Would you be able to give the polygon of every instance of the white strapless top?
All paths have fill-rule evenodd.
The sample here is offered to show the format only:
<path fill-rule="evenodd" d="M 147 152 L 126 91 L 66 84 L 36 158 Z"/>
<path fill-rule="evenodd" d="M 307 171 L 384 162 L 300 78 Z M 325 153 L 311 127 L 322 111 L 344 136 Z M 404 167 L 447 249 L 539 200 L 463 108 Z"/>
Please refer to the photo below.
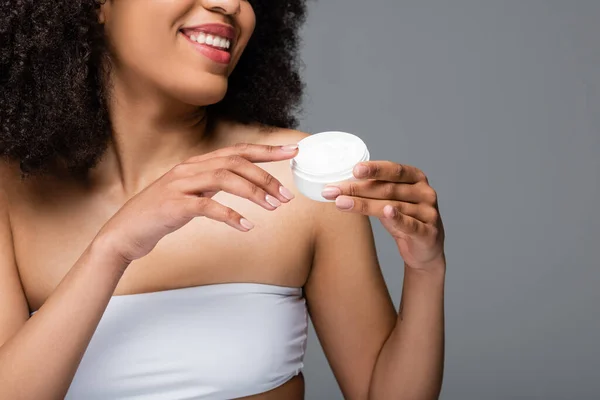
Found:
<path fill-rule="evenodd" d="M 279 386 L 299 374 L 302 368 L 307 336 L 307 314 L 302 289 L 250 283 L 228 283 L 133 295 L 113 296 L 86 351 L 65 399 L 88 400 L 146 400 L 231 399 L 266 392 Z"/>

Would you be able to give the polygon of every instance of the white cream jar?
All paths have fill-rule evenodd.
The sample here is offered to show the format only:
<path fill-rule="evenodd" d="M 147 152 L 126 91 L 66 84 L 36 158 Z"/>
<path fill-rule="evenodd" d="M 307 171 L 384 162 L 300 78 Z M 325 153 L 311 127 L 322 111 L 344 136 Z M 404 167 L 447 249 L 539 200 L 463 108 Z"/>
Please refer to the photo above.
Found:
<path fill-rule="evenodd" d="M 360 162 L 369 161 L 370 155 L 366 145 L 359 137 L 349 133 L 332 131 L 314 134 L 305 138 L 298 143 L 299 149 L 298 155 L 290 161 L 295 184 L 299 191 L 308 198 L 322 202 L 331 202 L 320 195 L 326 185 L 354 179 L 353 168 Z"/>

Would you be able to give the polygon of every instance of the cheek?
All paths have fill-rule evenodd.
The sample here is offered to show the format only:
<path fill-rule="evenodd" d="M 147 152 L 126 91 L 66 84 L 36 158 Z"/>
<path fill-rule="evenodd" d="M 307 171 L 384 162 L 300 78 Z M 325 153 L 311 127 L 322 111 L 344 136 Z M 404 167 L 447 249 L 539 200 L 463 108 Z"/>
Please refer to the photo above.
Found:
<path fill-rule="evenodd" d="M 135 70 L 138 73 L 151 70 L 164 56 L 169 57 L 169 53 L 172 49 L 174 40 L 170 37 L 169 33 L 156 26 L 153 27 L 142 19 L 136 19 L 127 24 L 121 24 L 112 27 L 110 34 L 115 56 L 121 67 L 125 69 Z"/>

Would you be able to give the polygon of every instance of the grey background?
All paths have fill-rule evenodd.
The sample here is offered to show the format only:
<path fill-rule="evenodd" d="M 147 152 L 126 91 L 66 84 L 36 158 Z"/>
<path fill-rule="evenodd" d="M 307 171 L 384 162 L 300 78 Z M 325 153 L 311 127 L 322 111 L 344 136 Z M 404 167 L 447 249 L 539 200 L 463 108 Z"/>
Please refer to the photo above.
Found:
<path fill-rule="evenodd" d="M 346 130 L 362 136 L 377 159 L 389 159 L 418 166 L 427 173 L 438 193 L 448 235 L 447 318 L 446 371 L 442 399 L 600 399 L 600 255 L 600 214 L 594 205 L 600 204 L 600 34 L 600 0 L 323 0 L 310 3 L 310 16 L 304 32 L 303 56 L 307 86 L 304 118 L 300 128 L 307 131 Z M 342 397 L 312 330 L 306 359 L 307 399 L 338 399 Z M 382 227 L 376 221 L 375 232 L 382 267 L 396 305 L 401 295 L 402 269 L 397 250 Z"/>

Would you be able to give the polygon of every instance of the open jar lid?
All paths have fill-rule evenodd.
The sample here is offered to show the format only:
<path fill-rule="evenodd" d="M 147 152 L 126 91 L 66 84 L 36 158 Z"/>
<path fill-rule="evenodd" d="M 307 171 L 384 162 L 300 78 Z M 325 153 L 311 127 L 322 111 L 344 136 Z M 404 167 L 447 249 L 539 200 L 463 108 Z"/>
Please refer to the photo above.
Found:
<path fill-rule="evenodd" d="M 358 136 L 344 132 L 332 131 L 314 134 L 305 138 L 298 143 L 299 147 L 299 153 L 291 162 L 292 168 L 307 174 L 317 177 L 349 173 L 353 169 L 356 164 L 365 161 L 369 160 L 369 153 L 366 144 Z"/>

